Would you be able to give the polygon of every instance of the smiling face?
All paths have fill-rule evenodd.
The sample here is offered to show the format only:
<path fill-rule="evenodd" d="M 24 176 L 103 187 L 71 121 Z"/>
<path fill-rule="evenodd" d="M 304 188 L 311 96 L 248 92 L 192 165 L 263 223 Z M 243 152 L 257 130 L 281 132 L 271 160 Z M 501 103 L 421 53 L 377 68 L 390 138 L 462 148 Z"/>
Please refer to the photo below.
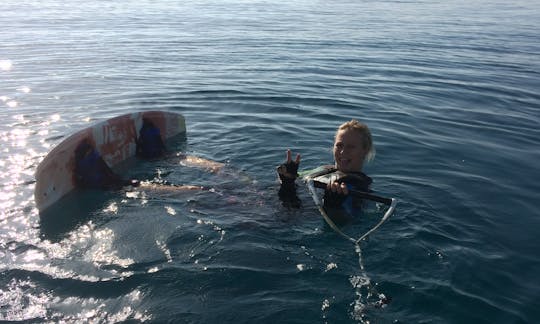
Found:
<path fill-rule="evenodd" d="M 344 129 L 337 132 L 335 139 L 333 150 L 335 165 L 338 170 L 344 172 L 357 172 L 362 170 L 363 164 L 367 154 L 364 138 L 360 132 L 352 129 Z"/>
<path fill-rule="evenodd" d="M 333 151 L 335 163 L 335 167 L 340 171 L 347 173 L 348 172 L 357 172 L 361 171 L 365 160 L 371 160 L 374 156 L 375 152 L 372 141 L 372 137 L 369 128 L 365 124 L 353 119 L 353 120 L 341 124 L 335 136 Z"/>

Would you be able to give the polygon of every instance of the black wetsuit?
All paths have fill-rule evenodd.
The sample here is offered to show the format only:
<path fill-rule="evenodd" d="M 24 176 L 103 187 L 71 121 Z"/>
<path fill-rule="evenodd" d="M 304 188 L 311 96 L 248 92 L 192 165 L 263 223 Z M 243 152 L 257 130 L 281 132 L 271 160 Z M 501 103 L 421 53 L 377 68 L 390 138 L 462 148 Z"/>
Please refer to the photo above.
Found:
<path fill-rule="evenodd" d="M 362 209 L 363 201 L 361 198 L 356 197 L 352 194 L 345 195 L 336 193 L 326 189 L 323 198 L 323 207 L 327 213 L 331 216 L 336 223 L 343 223 L 352 220 L 352 218 L 360 213 Z M 341 183 L 345 183 L 350 194 L 351 193 L 356 191 L 365 192 L 370 192 L 369 188 L 372 182 L 371 178 L 362 172 L 343 173 L 332 168 L 330 173 L 335 177 L 334 181 Z"/>
<path fill-rule="evenodd" d="M 357 198 L 350 194 L 346 195 L 333 192 L 329 190 L 325 190 L 323 201 L 323 207 L 330 217 L 338 223 L 346 222 L 350 220 L 362 210 L 362 199 Z M 346 184 L 349 192 L 358 191 L 365 192 L 369 192 L 369 187 L 373 180 L 362 172 L 343 173 L 339 171 L 333 166 L 324 166 L 315 170 L 312 174 L 308 173 L 307 176 L 314 177 L 323 175 L 334 176 L 333 181 Z M 295 208 L 299 208 L 301 204 L 296 192 L 295 178 L 286 178 L 280 175 L 281 184 L 278 196 L 285 206 Z M 287 172 L 291 174 L 297 174 L 297 164 L 293 163 L 289 163 L 281 166 L 287 168 Z"/>

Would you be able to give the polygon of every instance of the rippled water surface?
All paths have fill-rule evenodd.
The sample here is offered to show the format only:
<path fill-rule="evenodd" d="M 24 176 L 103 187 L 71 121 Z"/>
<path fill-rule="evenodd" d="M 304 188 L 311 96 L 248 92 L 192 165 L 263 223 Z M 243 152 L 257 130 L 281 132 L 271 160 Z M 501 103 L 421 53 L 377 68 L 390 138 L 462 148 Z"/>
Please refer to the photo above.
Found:
<path fill-rule="evenodd" d="M 0 320 L 32 322 L 106 322 L 135 321 L 193 323 L 533 323 L 539 320 L 540 272 L 540 215 L 537 210 L 540 149 L 540 4 L 536 1 L 234 1 L 78 1 L 3 1 L 0 11 Z M 208 186 L 212 191 L 193 193 L 150 190 L 111 192 L 76 192 L 46 215 L 37 213 L 33 197 L 34 173 L 39 162 L 68 135 L 99 121 L 132 111 L 161 110 L 183 113 L 187 120 L 188 138 L 171 143 L 171 154 L 161 161 L 131 161 L 119 171 L 141 179 L 160 178 L 174 184 L 190 183 Z M 331 147 L 335 127 L 353 117 L 368 123 L 373 133 L 378 156 L 364 170 L 374 179 L 373 189 L 379 194 L 399 199 L 394 216 L 361 245 L 361 253 L 325 225 L 306 189 L 300 185 L 303 208 L 289 211 L 278 202 L 275 166 L 284 160 L 286 147 L 302 154 L 303 169 L 332 162 Z M 176 153 L 183 152 L 227 163 L 225 172 L 213 174 L 179 165 Z M 355 236 L 382 213 L 373 207 L 362 220 L 343 229 Z"/>

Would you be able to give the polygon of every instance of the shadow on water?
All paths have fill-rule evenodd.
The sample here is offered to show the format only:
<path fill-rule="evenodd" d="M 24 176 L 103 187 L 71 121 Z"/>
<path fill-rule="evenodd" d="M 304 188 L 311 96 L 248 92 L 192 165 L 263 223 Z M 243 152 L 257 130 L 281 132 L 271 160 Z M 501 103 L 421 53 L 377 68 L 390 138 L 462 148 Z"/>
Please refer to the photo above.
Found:
<path fill-rule="evenodd" d="M 58 242 L 62 240 L 64 236 L 79 226 L 92 219 L 108 200 L 117 195 L 117 192 L 112 191 L 94 190 L 82 190 L 76 189 L 65 196 L 57 202 L 45 210 L 40 213 L 40 238 L 54 242 Z"/>

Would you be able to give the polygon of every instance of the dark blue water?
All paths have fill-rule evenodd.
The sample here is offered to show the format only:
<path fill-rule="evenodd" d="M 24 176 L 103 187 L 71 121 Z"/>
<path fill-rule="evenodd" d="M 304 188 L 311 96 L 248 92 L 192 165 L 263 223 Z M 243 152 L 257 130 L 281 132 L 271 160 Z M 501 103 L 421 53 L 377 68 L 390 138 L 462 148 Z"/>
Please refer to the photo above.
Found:
<path fill-rule="evenodd" d="M 193 323 L 535 323 L 540 317 L 540 259 L 539 249 L 540 215 L 537 210 L 540 149 L 540 3 L 533 1 L 227 1 L 25 1 L 3 0 L 0 13 L 0 320 L 32 322 L 111 322 L 134 321 Z M 128 192 L 77 192 L 47 215 L 38 215 L 33 198 L 34 172 L 41 159 L 66 136 L 91 124 L 123 113 L 158 109 L 184 113 L 188 128 L 188 138 L 172 143 L 172 155 L 160 161 L 131 161 L 120 171 L 144 179 L 158 178 L 174 183 L 196 183 L 214 188 L 213 192 L 185 193 L 151 190 Z M 304 208 L 290 212 L 278 202 L 275 166 L 284 160 L 286 147 L 302 154 L 305 169 L 332 162 L 331 147 L 335 127 L 353 117 L 368 123 L 373 133 L 378 156 L 366 168 L 378 193 L 399 199 L 394 216 L 361 245 L 361 253 L 325 225 L 304 187 L 299 188 Z M 174 153 L 185 152 L 227 163 L 226 172 L 216 175 L 179 165 Z M 343 229 L 356 236 L 383 213 L 371 208 L 362 220 Z"/>

